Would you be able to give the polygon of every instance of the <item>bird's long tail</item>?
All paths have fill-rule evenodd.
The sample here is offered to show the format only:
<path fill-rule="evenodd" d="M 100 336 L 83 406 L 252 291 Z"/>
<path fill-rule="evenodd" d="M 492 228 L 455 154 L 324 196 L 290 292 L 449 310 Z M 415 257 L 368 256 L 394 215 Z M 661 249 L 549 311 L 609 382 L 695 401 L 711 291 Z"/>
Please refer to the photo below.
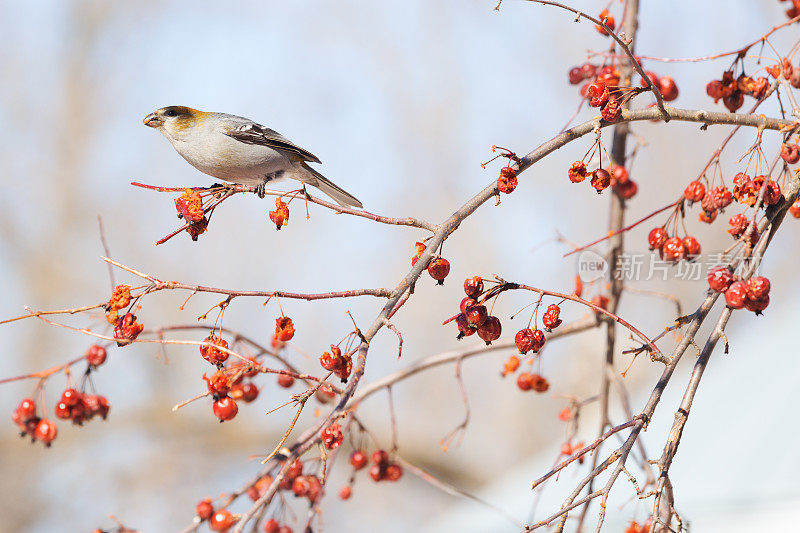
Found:
<path fill-rule="evenodd" d="M 317 188 L 334 200 L 341 206 L 348 207 L 363 208 L 362 204 L 358 199 L 335 184 L 304 162 L 300 162 L 300 166 L 302 167 L 302 171 L 298 172 L 300 181 Z"/>

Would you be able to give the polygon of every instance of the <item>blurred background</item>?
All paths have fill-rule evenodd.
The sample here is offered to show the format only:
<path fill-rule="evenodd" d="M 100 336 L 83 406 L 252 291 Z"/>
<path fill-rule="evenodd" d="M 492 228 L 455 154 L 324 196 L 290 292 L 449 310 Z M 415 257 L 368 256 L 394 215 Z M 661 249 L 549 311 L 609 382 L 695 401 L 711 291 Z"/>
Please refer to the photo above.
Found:
<path fill-rule="evenodd" d="M 0 198 L 0 319 L 23 314 L 24 308 L 59 309 L 106 301 L 110 289 L 96 217 L 102 216 L 112 257 L 162 279 L 233 288 L 319 292 L 368 287 L 393 287 L 405 274 L 421 231 L 342 216 L 312 206 L 310 221 L 294 203 L 289 225 L 277 233 L 267 216 L 273 200 L 240 195 L 223 205 L 198 243 L 183 234 L 156 248 L 154 242 L 177 227 L 171 195 L 135 188 L 130 181 L 180 187 L 209 185 L 212 181 L 185 163 L 160 134 L 141 125 L 142 116 L 164 105 L 181 105 L 242 115 L 268 125 L 320 157 L 323 172 L 377 213 L 440 221 L 497 176 L 499 165 L 480 168 L 495 143 L 524 154 L 561 130 L 578 105 L 577 87 L 567 84 L 567 70 L 609 43 L 588 24 L 574 24 L 567 12 L 510 0 L 496 13 L 493 0 L 390 1 L 192 2 L 13 1 L 0 1 L 0 172 L 5 193 Z M 0 386 L 0 402 L 8 416 L 0 438 L 0 473 L 6 481 L 0 499 L 0 532 L 83 532 L 114 525 L 109 514 L 142 531 L 177 531 L 191 522 L 197 500 L 239 488 L 260 466 L 249 456 L 271 452 L 294 414 L 286 409 L 264 416 L 289 397 L 271 378 L 261 379 L 262 394 L 231 422 L 219 425 L 206 398 L 173 413 L 170 407 L 205 390 L 200 375 L 209 369 L 195 349 L 140 344 L 111 351 L 93 383 L 112 403 L 109 419 L 77 427 L 61 423 L 51 450 L 19 438 L 10 412 L 35 386 L 30 380 Z M 793 395 L 798 366 L 792 347 L 796 286 L 792 283 L 798 222 L 790 218 L 775 240 L 761 269 L 773 282 L 772 304 L 763 318 L 737 312 L 729 324 L 730 355 L 716 351 L 695 402 L 672 472 L 678 508 L 697 531 L 788 531 L 798 517 L 800 462 L 790 443 L 798 438 Z M 591 397 L 599 387 L 604 334 L 598 330 L 548 344 L 539 367 L 553 385 L 547 394 L 524 393 L 499 373 L 511 349 L 466 360 L 462 369 L 472 417 L 461 444 L 443 452 L 438 443 L 465 415 L 452 364 L 394 386 L 400 454 L 448 483 L 480 496 L 525 523 L 557 508 L 585 470 L 567 470 L 545 492 L 533 512 L 530 482 L 550 468 L 565 437 L 562 394 Z M 443 248 L 453 268 L 443 288 L 423 276 L 413 299 L 392 321 L 404 334 L 403 358 L 398 360 L 395 334 L 382 331 L 372 344 L 366 383 L 443 350 L 479 344 L 473 337 L 457 343 L 454 327 L 440 324 L 458 308 L 463 278 L 481 273 L 569 292 L 576 267 L 554 236 L 585 244 L 606 232 L 608 197 L 568 183 L 565 170 L 591 146 L 588 137 L 561 149 L 521 176 L 519 190 L 470 217 Z M 329 531 L 515 531 L 498 513 L 442 492 L 407 474 L 398 484 L 374 484 L 361 472 L 350 501 L 341 503 L 334 494 L 350 474 L 342 461 L 334 469 L 322 522 Z M 637 52 L 652 56 L 691 57 L 736 49 L 785 20 L 782 2 L 714 2 L 642 2 Z M 729 130 L 719 126 L 702 133 L 695 124 L 635 124 L 632 130 L 644 140 L 630 174 L 640 187 L 627 216 L 631 221 L 671 202 L 696 175 Z M 353 328 L 347 310 L 361 327 L 370 324 L 383 302 L 368 297 L 342 301 L 280 302 L 299 331 L 286 355 L 300 368 L 318 372 L 317 356 Z M 30 319 L 0 327 L 1 378 L 41 370 L 83 354 L 92 339 Z M 698 63 L 646 63 L 647 68 L 676 79 L 681 92 L 675 106 L 722 110 L 705 95 L 704 86 L 731 64 L 728 59 Z M 148 296 L 138 316 L 145 325 L 190 324 L 221 298 L 198 294 L 180 311 L 186 293 Z M 224 324 L 268 344 L 279 310 L 275 302 L 239 299 L 227 310 Z M 643 439 L 651 457 L 659 456 L 694 357 L 688 352 Z M 626 293 L 619 312 L 653 335 L 675 318 L 674 304 L 647 296 Z M 609 504 L 608 531 L 621 531 L 627 521 L 647 515 L 628 482 L 621 478 Z M 632 283 L 632 287 L 674 293 L 690 313 L 702 298 L 706 283 L 669 280 Z M 387 395 L 381 392 L 361 406 L 361 417 L 387 448 L 391 442 Z M 638 411 L 662 368 L 641 358 L 625 378 Z M 693 209 L 686 224 L 709 252 L 729 245 L 724 219 L 701 228 Z M 742 131 L 722 160 L 728 176 L 756 133 Z M 530 300 L 511 294 L 496 307 L 510 337 L 517 326 L 507 318 Z M 645 252 L 647 223 L 625 236 L 628 249 Z M 584 413 L 579 439 L 591 441 L 598 425 L 593 408 Z M 60 374 L 47 382 L 48 413 L 66 383 Z M 789 28 L 770 39 L 777 50 L 787 51 L 797 30 Z M 102 318 L 67 317 L 68 324 L 102 328 Z M 297 528 L 307 513 L 299 504 L 284 517 Z M 606 3 L 583 1 L 570 4 L 596 14 Z M 582 308 L 563 306 L 566 321 L 583 317 Z M 313 409 L 306 410 L 295 433 L 313 422 Z M 138 280 L 117 270 L 116 281 L 136 285 Z M 771 158 L 778 135 L 763 135 Z M 205 332 L 173 336 L 201 341 Z M 632 347 L 623 334 L 618 351 Z M 778 113 L 772 102 L 762 112 Z"/>

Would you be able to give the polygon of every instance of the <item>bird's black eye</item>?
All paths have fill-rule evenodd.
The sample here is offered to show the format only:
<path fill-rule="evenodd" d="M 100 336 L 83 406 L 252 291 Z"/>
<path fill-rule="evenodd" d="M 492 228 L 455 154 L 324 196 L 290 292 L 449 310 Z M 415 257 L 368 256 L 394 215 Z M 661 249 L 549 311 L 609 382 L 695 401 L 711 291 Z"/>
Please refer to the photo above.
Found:
<path fill-rule="evenodd" d="M 169 117 L 173 117 L 177 116 L 177 112 L 173 109 L 167 109 L 164 113 L 165 116 Z"/>

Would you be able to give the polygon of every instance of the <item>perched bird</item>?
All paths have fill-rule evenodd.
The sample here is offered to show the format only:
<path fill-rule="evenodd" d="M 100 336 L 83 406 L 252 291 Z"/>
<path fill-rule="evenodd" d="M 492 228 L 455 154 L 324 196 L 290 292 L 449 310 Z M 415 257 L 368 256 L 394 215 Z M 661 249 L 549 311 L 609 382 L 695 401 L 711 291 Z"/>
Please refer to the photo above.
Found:
<path fill-rule="evenodd" d="M 142 119 L 145 125 L 158 129 L 171 143 L 177 152 L 194 167 L 209 175 L 227 181 L 255 187 L 262 198 L 266 184 L 285 178 L 291 178 L 319 189 L 342 206 L 363 208 L 360 201 L 309 166 L 308 162 L 321 163 L 317 157 L 272 130 L 243 117 L 221 113 L 205 112 L 182 106 L 169 106 L 157 110 Z"/>

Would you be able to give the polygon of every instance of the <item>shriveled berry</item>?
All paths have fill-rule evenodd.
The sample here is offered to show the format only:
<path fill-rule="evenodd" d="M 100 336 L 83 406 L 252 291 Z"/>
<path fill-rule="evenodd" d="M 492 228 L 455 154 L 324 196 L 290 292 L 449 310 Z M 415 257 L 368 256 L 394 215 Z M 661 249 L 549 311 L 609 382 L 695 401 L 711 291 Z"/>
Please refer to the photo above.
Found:
<path fill-rule="evenodd" d="M 622 105 L 619 100 L 614 99 L 610 99 L 606 104 L 602 106 L 601 111 L 601 115 L 603 119 L 608 122 L 615 122 L 621 117 L 622 113 Z"/>
<path fill-rule="evenodd" d="M 796 164 L 800 159 L 800 146 L 795 143 L 783 143 L 781 149 L 781 156 L 784 161 L 789 164 Z"/>
<path fill-rule="evenodd" d="M 525 354 L 532 349 L 533 343 L 533 330 L 529 328 L 525 328 L 517 332 L 515 336 L 515 343 L 518 349 L 520 354 Z"/>
<path fill-rule="evenodd" d="M 479 337 L 486 342 L 488 346 L 492 341 L 496 340 L 501 336 L 502 328 L 500 320 L 496 317 L 492 316 L 488 316 L 484 322 L 478 326 L 477 331 Z"/>
<path fill-rule="evenodd" d="M 589 105 L 593 107 L 600 107 L 605 105 L 609 100 L 609 90 L 605 83 L 601 81 L 596 81 L 588 86 L 586 93 L 589 100 Z"/>
<path fill-rule="evenodd" d="M 474 334 L 476 332 L 477 326 L 472 326 L 469 322 L 464 312 L 456 317 L 455 322 L 459 330 L 458 339 Z"/>
<path fill-rule="evenodd" d="M 581 161 L 575 161 L 571 166 L 568 172 L 568 176 L 570 180 L 574 183 L 578 183 L 583 181 L 587 177 L 588 173 L 585 163 Z"/>
<path fill-rule="evenodd" d="M 715 102 L 719 101 L 723 96 L 722 90 L 723 88 L 722 82 L 719 80 L 713 80 L 706 85 L 706 91 L 707 95 L 713 98 Z"/>
<path fill-rule="evenodd" d="M 731 217 L 729 220 L 730 229 L 727 232 L 737 239 L 744 234 L 749 224 L 747 217 L 744 214 L 740 213 Z"/>
<path fill-rule="evenodd" d="M 224 370 L 217 370 L 210 378 L 203 374 L 203 379 L 206 381 L 209 392 L 218 396 L 224 396 L 231 390 L 231 383 L 229 378 Z"/>
<path fill-rule="evenodd" d="M 559 318 L 560 312 L 560 307 L 556 304 L 550 304 L 542 318 L 543 325 L 548 329 L 548 331 L 553 329 L 559 326 L 563 321 Z"/>
<path fill-rule="evenodd" d="M 321 438 L 323 443 L 327 449 L 332 450 L 338 447 L 343 441 L 343 433 L 341 427 L 338 423 L 334 423 L 323 429 L 321 433 Z"/>
<path fill-rule="evenodd" d="M 591 183 L 592 187 L 599 193 L 609 187 L 611 181 L 611 177 L 609 173 L 604 169 L 600 168 L 592 172 L 592 176 Z"/>
<path fill-rule="evenodd" d="M 537 374 L 532 374 L 531 385 L 533 390 L 539 393 L 543 393 L 547 391 L 550 385 L 547 379 L 542 376 Z"/>
<path fill-rule="evenodd" d="M 276 210 L 268 212 L 270 220 L 276 225 L 276 230 L 280 230 L 284 226 L 288 224 L 289 215 L 288 204 L 282 201 L 280 197 L 275 199 Z"/>
<path fill-rule="evenodd" d="M 126 313 L 124 316 L 119 318 L 117 324 L 114 329 L 114 337 L 120 347 L 129 344 L 138 337 L 144 328 L 143 324 L 137 322 L 137 317 L 131 313 Z"/>
<path fill-rule="evenodd" d="M 744 103 L 744 97 L 743 93 L 737 90 L 731 94 L 723 97 L 723 102 L 726 108 L 731 112 L 736 112 Z"/>
<path fill-rule="evenodd" d="M 509 374 L 513 373 L 518 369 L 520 365 L 520 361 L 519 357 L 515 355 L 511 355 L 507 361 L 505 362 L 504 367 L 502 372 L 502 376 L 505 376 Z"/>
<path fill-rule="evenodd" d="M 281 316 L 276 319 L 275 335 L 278 340 L 282 342 L 287 342 L 291 340 L 295 334 L 295 328 L 292 319 L 285 316 Z"/>
<path fill-rule="evenodd" d="M 727 306 L 733 309 L 739 309 L 743 308 L 747 300 L 746 287 L 745 283 L 741 281 L 734 281 L 725 292 L 725 298 Z"/>
<path fill-rule="evenodd" d="M 228 359 L 229 355 L 226 351 L 221 350 L 220 348 L 228 349 L 229 347 L 228 342 L 221 338 L 211 333 L 202 342 L 207 343 L 199 347 L 202 358 L 219 367 Z"/>
<path fill-rule="evenodd" d="M 466 279 L 464 283 L 464 290 L 467 296 L 473 298 L 473 299 L 478 298 L 484 289 L 483 279 L 479 276 L 474 276 L 474 277 Z"/>
<path fill-rule="evenodd" d="M 612 16 L 606 8 L 599 14 L 598 19 L 602 22 L 612 31 L 615 29 L 615 20 L 613 16 Z M 609 32 L 603 26 L 599 25 L 594 25 L 598 32 L 604 35 L 609 35 Z"/>
<path fill-rule="evenodd" d="M 516 172 L 512 167 L 503 167 L 496 184 L 499 191 L 508 194 L 514 191 L 518 184 Z"/>

